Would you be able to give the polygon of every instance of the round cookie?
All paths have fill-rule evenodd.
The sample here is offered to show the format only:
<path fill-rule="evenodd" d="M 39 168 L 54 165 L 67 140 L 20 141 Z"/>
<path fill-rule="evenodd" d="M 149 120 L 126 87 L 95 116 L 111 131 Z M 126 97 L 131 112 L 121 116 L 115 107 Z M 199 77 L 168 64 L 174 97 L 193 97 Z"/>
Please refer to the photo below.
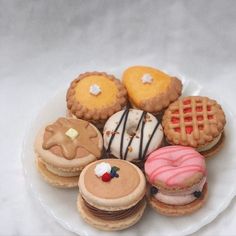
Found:
<path fill-rule="evenodd" d="M 85 167 L 80 176 L 79 183 L 79 193 L 77 202 L 78 210 L 81 216 L 86 222 L 99 229 L 109 231 L 121 230 L 129 227 L 138 222 L 142 216 L 146 206 L 145 194 L 146 190 L 146 180 L 141 170 L 130 162 L 117 159 L 106 159 L 104 160 L 97 161 Z"/>
<path fill-rule="evenodd" d="M 109 75 L 103 72 L 88 72 L 78 76 L 71 84 L 67 92 L 67 101 L 68 115 L 71 116 L 89 121 L 96 125 L 98 128 L 102 128 L 105 122 L 111 115 L 125 107 L 127 102 L 127 92 L 125 88 L 121 82 L 112 75 Z"/>
<path fill-rule="evenodd" d="M 148 157 L 145 163 L 145 174 L 150 185 L 147 192 L 147 196 L 150 204 L 156 211 L 164 215 L 173 216 L 177 216 L 189 214 L 197 210 L 204 205 L 208 195 L 205 158 L 194 149 L 190 147 L 178 146 L 167 146 L 159 149 L 151 153 Z"/>
<path fill-rule="evenodd" d="M 107 121 L 104 127 L 103 137 L 104 139 L 104 146 L 107 151 L 108 155 L 110 154 L 120 159 L 123 159 L 134 162 L 143 162 L 148 154 L 152 151 L 158 148 L 162 143 L 163 138 L 163 134 L 162 127 L 158 119 L 151 114 L 144 111 L 139 110 L 135 109 L 127 109 L 118 112 L 111 116 Z"/>
<path fill-rule="evenodd" d="M 130 101 L 133 107 L 139 109 L 155 114 L 161 113 L 169 104 L 177 99 L 181 94 L 182 88 L 182 84 L 180 80 L 175 77 L 172 77 L 154 68 L 143 66 L 134 66 L 125 70 L 122 77 L 122 80 L 128 92 L 129 101 Z"/>
<path fill-rule="evenodd" d="M 194 148 L 206 157 L 211 156 L 217 152 L 222 146 L 224 138 L 224 127 L 226 122 L 224 113 L 220 105 L 216 101 L 211 99 L 207 97 L 197 96 L 190 96 L 179 99 L 170 105 L 164 114 L 162 122 L 163 127 L 167 142 L 171 144 L 189 146 Z"/>
<path fill-rule="evenodd" d="M 53 123 L 41 129 L 36 138 L 35 142 L 36 164 L 40 173 L 47 182 L 55 186 L 69 188 L 77 186 L 80 173 L 85 166 L 101 157 L 103 146 L 103 141 L 100 132 L 93 125 L 86 121 L 78 119 L 66 118 L 59 118 Z"/>

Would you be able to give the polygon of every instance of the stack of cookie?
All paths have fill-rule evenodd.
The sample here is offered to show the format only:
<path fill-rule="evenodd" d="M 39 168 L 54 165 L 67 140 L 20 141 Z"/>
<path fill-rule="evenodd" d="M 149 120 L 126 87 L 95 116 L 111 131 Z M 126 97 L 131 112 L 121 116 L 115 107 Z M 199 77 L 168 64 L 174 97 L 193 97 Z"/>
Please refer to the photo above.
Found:
<path fill-rule="evenodd" d="M 170 216 L 178 216 L 191 213 L 202 207 L 207 198 L 207 173 L 205 159 L 217 153 L 222 145 L 224 140 L 225 115 L 220 105 L 214 100 L 207 97 L 197 96 L 180 97 L 182 92 L 182 84 L 180 80 L 154 68 L 142 66 L 134 66 L 125 70 L 120 81 L 112 75 L 102 72 L 90 72 L 79 75 L 71 84 L 66 94 L 67 108 L 67 117 L 61 117 L 40 130 L 35 141 L 36 162 L 39 172 L 46 181 L 56 187 L 69 188 L 79 186 L 79 193 L 77 203 L 78 210 L 84 220 L 98 229 L 107 230 L 120 230 L 131 226 L 140 220 L 148 202 L 158 213 Z"/>

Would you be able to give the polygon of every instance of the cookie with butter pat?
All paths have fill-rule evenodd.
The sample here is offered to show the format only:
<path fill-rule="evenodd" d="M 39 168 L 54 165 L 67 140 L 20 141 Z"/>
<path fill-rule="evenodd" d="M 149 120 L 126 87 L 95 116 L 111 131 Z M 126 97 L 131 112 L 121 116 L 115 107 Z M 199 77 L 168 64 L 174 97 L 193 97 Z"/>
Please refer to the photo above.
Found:
<path fill-rule="evenodd" d="M 103 143 L 102 137 L 97 128 L 87 121 L 69 118 L 60 118 L 53 123 L 41 129 L 36 138 L 35 143 L 36 162 L 39 172 L 47 182 L 55 186 L 68 188 L 77 186 L 80 173 L 83 168 L 90 163 L 100 158 L 102 153 Z"/>

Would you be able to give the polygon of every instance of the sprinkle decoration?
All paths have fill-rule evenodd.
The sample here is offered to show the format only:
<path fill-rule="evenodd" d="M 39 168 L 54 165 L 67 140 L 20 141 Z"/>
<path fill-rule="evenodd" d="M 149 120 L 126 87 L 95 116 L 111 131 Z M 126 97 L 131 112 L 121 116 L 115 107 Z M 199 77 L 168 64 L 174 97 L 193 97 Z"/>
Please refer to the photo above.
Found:
<path fill-rule="evenodd" d="M 101 177 L 102 181 L 107 182 L 109 182 L 112 178 L 116 177 L 117 179 L 119 176 L 117 172 L 118 170 L 119 172 L 119 168 L 115 166 L 110 167 L 112 166 L 110 164 L 105 162 L 100 162 L 102 163 L 97 164 L 95 168 L 95 174 L 97 177 Z"/>

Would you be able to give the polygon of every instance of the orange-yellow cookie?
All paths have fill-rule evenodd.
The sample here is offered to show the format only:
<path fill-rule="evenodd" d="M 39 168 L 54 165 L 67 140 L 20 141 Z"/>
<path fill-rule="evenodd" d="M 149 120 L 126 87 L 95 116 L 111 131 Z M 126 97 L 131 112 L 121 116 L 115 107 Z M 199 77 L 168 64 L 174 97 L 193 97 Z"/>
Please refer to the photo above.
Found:
<path fill-rule="evenodd" d="M 164 109 L 172 102 L 174 101 L 181 95 L 182 85 L 181 81 L 175 77 L 172 77 L 154 68 L 143 66 L 134 66 L 125 70 L 122 77 L 122 80 L 128 92 L 128 96 L 131 103 L 133 107 L 152 113 L 160 113 Z"/>
<path fill-rule="evenodd" d="M 100 124 L 100 127 L 111 115 L 125 107 L 127 102 L 127 92 L 125 88 L 121 82 L 112 75 L 107 74 L 102 72 L 88 72 L 78 76 L 71 84 L 67 92 L 67 107 L 70 115 L 74 117 L 90 121 L 96 125 Z"/>
<path fill-rule="evenodd" d="M 99 130 L 87 121 L 76 119 L 59 118 L 58 120 L 42 129 L 41 129 L 36 138 L 35 143 L 36 161 L 37 167 L 40 173 L 47 182 L 55 186 L 68 188 L 77 186 L 80 173 L 83 168 L 90 163 L 100 158 L 102 153 L 103 143 L 102 137 Z"/>
<path fill-rule="evenodd" d="M 197 149 L 200 153 L 206 157 L 212 156 L 214 154 L 220 149 L 223 143 L 224 137 L 224 128 L 226 121 L 224 112 L 221 107 L 216 101 L 206 97 L 198 96 L 190 96 L 179 99 L 170 105 L 164 114 L 162 123 L 166 137 L 167 142 L 171 144 L 177 145 L 181 145 L 190 146 Z"/>

